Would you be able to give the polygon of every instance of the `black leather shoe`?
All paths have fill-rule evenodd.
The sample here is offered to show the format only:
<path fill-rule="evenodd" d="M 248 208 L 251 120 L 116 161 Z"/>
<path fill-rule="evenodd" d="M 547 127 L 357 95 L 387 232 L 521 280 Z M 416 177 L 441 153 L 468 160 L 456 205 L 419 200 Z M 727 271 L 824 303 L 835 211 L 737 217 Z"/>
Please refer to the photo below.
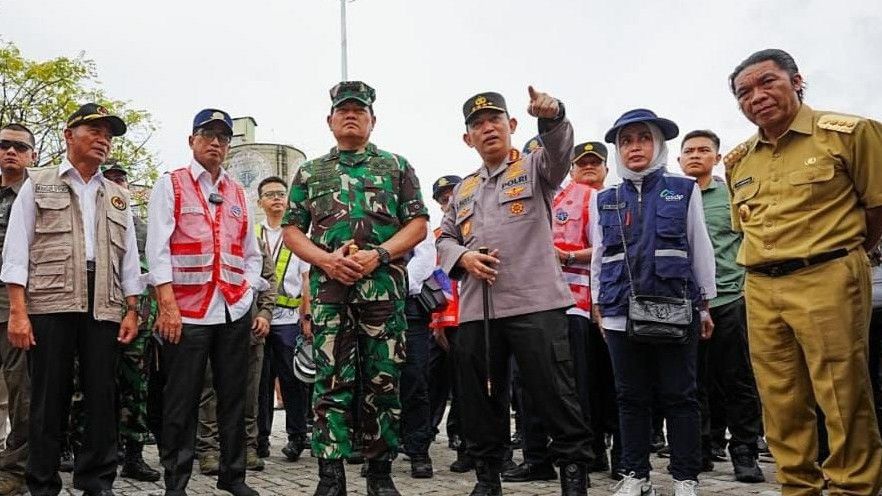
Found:
<path fill-rule="evenodd" d="M 70 448 L 63 448 L 60 456 L 60 460 L 59 471 L 62 472 L 69 473 L 73 472 L 74 461 L 72 452 L 71 452 Z"/>
<path fill-rule="evenodd" d="M 433 477 L 433 468 L 431 458 L 427 455 L 422 455 L 420 456 L 412 456 L 410 461 L 411 465 L 411 477 L 415 479 L 427 479 Z"/>
<path fill-rule="evenodd" d="M 236 496 L 259 496 L 259 492 L 253 489 L 245 483 L 241 482 L 233 484 L 229 484 L 218 482 L 216 487 L 221 490 L 226 491 Z"/>
<path fill-rule="evenodd" d="M 457 459 L 450 465 L 449 470 L 455 473 L 464 473 L 469 472 L 475 469 L 475 464 L 473 459 L 467 454 L 462 452 L 457 452 Z"/>
<path fill-rule="evenodd" d="M 297 439 L 293 439 L 288 441 L 285 447 L 282 448 L 281 453 L 285 456 L 287 460 L 293 462 L 299 460 L 302 453 L 305 448 L 305 439 L 299 438 Z"/>
<path fill-rule="evenodd" d="M 366 492 L 367 496 L 401 496 L 394 484 L 391 477 L 391 461 L 372 460 L 368 460 L 367 464 L 368 468 L 367 477 Z"/>
<path fill-rule="evenodd" d="M 757 455 L 747 446 L 738 446 L 734 448 L 730 447 L 730 452 L 736 480 L 740 482 L 751 483 L 758 483 L 765 482 L 765 477 L 761 469 L 757 463 Z"/>
<path fill-rule="evenodd" d="M 726 452 L 724 448 L 717 446 L 711 448 L 710 456 L 712 461 L 726 461 L 727 459 Z"/>
<path fill-rule="evenodd" d="M 506 482 L 524 482 L 544 480 L 555 480 L 558 476 L 551 464 L 538 464 L 536 465 L 525 462 L 502 473 L 502 480 Z"/>
<path fill-rule="evenodd" d="M 500 473 L 498 465 L 489 463 L 485 460 L 476 460 L 475 467 L 477 482 L 469 496 L 502 496 L 502 491 L 501 484 L 499 475 Z"/>
<path fill-rule="evenodd" d="M 314 496 L 347 496 L 346 485 L 346 477 L 344 465 L 342 459 L 323 459 L 319 458 L 319 481 Z"/>
<path fill-rule="evenodd" d="M 126 443 L 123 464 L 120 474 L 121 477 L 144 482 L 153 482 L 157 481 L 161 478 L 161 474 L 149 466 L 143 459 L 143 444 L 130 441 Z"/>
<path fill-rule="evenodd" d="M 587 496 L 587 491 L 590 486 L 586 466 L 582 464 L 570 462 L 560 464 L 560 474 L 561 496 Z"/>

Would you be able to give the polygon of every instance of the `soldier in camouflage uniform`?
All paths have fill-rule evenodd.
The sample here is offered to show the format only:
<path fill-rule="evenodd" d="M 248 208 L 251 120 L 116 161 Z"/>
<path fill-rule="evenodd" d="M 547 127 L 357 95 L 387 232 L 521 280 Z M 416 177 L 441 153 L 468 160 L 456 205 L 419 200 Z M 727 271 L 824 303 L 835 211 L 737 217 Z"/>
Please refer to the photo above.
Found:
<path fill-rule="evenodd" d="M 159 481 L 160 473 L 147 465 L 142 456 L 143 447 L 149 436 L 146 418 L 147 386 L 149 363 L 148 345 L 152 334 L 149 323 L 152 306 L 152 298 L 146 290 L 139 298 L 140 320 L 138 334 L 132 342 L 122 348 L 118 366 L 117 379 L 120 412 L 119 423 L 119 434 L 121 443 L 125 451 L 120 477 L 142 481 Z M 133 217 L 142 272 L 147 272 L 146 261 L 144 255 L 146 240 L 146 225 L 136 213 Z M 127 170 L 116 163 L 109 163 L 102 167 L 102 173 L 107 179 L 128 189 Z"/>
<path fill-rule="evenodd" d="M 368 140 L 376 119 L 373 113 L 374 90 L 362 82 L 348 81 L 331 88 L 332 108 L 327 120 L 338 144 L 328 154 L 303 164 L 293 178 L 289 198 L 289 208 L 283 222 L 286 245 L 299 257 L 312 265 L 309 285 L 314 296 L 313 321 L 316 379 L 313 402 L 316 418 L 312 436 L 312 450 L 319 459 L 320 479 L 315 496 L 346 495 L 346 483 L 342 460 L 353 453 L 353 429 L 360 431 L 362 452 L 367 461 L 367 494 L 381 496 L 399 495 L 390 477 L 391 460 L 397 450 L 400 412 L 399 387 L 400 368 L 404 361 L 405 301 L 407 286 L 405 263 L 401 258 L 426 236 L 428 214 L 413 167 L 402 157 L 379 149 Z M 358 406 L 352 404 L 357 380 L 364 386 Z M 358 429 L 353 422 L 353 409 L 358 408 Z"/>

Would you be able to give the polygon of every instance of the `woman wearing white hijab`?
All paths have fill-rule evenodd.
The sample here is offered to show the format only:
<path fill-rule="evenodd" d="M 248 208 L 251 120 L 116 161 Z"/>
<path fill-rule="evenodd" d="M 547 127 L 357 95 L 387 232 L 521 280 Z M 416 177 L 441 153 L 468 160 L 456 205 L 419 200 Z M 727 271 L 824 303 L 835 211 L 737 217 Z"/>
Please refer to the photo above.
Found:
<path fill-rule="evenodd" d="M 665 141 L 676 137 L 679 131 L 676 124 L 643 108 L 624 113 L 604 137 L 616 146 L 616 167 L 623 184 L 600 191 L 591 199 L 589 233 L 593 248 L 591 274 L 593 310 L 607 337 L 615 376 L 622 442 L 621 467 L 624 477 L 615 496 L 645 496 L 655 494 L 649 479 L 650 465 L 651 412 L 654 394 L 658 396 L 667 422 L 669 443 L 672 449 L 670 471 L 674 478 L 674 495 L 679 496 L 697 495 L 697 477 L 700 470 L 700 417 L 696 381 L 698 339 L 709 339 L 713 326 L 707 310 L 707 300 L 716 296 L 714 253 L 705 225 L 700 190 L 691 178 L 667 173 L 666 167 L 667 151 Z M 685 343 L 647 343 L 627 335 L 629 299 L 634 294 L 690 300 L 692 315 Z"/>

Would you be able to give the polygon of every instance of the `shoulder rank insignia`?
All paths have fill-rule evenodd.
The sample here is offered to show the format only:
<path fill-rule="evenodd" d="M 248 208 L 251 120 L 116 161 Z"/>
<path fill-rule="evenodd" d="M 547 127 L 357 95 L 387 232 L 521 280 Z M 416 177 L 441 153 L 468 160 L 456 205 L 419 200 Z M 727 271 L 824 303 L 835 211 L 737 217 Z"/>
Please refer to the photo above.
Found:
<path fill-rule="evenodd" d="M 836 114 L 827 114 L 820 117 L 817 123 L 818 127 L 825 129 L 849 134 L 852 133 L 856 125 L 860 122 L 861 118 L 853 116 L 849 116 Z"/>
<path fill-rule="evenodd" d="M 733 167 L 746 155 L 748 151 L 748 147 L 747 142 L 743 142 L 726 154 L 723 160 L 727 170 Z"/>

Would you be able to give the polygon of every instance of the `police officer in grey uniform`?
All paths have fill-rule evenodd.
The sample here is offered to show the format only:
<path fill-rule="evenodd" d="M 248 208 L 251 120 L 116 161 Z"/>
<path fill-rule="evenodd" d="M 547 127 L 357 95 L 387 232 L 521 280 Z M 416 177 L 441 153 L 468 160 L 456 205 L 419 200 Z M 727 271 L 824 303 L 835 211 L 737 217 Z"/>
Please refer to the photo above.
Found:
<path fill-rule="evenodd" d="M 509 434 L 509 357 L 513 355 L 521 371 L 523 386 L 538 404 L 552 441 L 550 450 L 561 471 L 561 492 L 566 496 L 587 494 L 587 464 L 592 460 L 590 427 L 584 422 L 575 390 L 565 311 L 574 304 L 553 250 L 549 205 L 559 185 L 569 171 L 573 146 L 573 130 L 559 101 L 530 87 L 528 112 L 538 119 L 539 132 L 545 148 L 525 156 L 511 146 L 511 136 L 518 122 L 509 116 L 504 98 L 496 92 L 481 93 L 467 100 L 463 109 L 466 127 L 464 141 L 479 153 L 484 164 L 456 187 L 449 211 L 445 212 L 437 245 L 443 270 L 460 282 L 460 328 L 455 359 L 459 400 L 462 407 L 464 437 L 470 440 L 468 451 L 476 461 L 477 483 L 471 496 L 501 495 L 499 473 Z M 482 284 L 489 284 L 489 335 L 484 334 Z M 478 247 L 489 247 L 489 254 L 481 254 Z"/>

